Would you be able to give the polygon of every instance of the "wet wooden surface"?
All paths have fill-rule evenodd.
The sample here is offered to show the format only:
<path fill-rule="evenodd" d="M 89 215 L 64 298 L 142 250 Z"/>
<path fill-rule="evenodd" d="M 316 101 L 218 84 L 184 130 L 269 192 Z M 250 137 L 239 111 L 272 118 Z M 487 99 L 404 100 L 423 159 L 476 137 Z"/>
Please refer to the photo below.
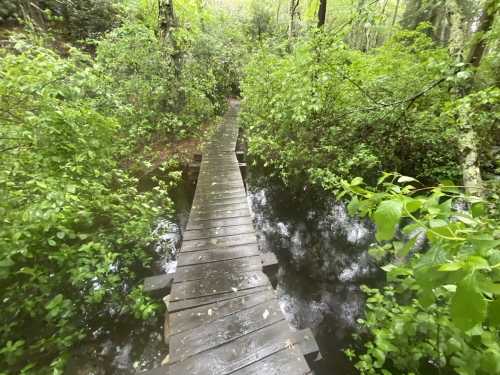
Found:
<path fill-rule="evenodd" d="M 237 102 L 232 102 L 224 121 L 204 148 L 194 200 L 182 247 L 178 257 L 178 266 L 172 287 L 169 306 L 170 336 L 170 358 L 168 366 L 155 370 L 159 374 L 191 375 L 256 374 L 309 374 L 310 370 L 304 358 L 304 335 L 291 330 L 280 309 L 275 293 L 267 277 L 262 271 L 262 258 L 257 246 L 257 240 L 235 151 L 238 132 L 236 121 L 238 106 Z"/>

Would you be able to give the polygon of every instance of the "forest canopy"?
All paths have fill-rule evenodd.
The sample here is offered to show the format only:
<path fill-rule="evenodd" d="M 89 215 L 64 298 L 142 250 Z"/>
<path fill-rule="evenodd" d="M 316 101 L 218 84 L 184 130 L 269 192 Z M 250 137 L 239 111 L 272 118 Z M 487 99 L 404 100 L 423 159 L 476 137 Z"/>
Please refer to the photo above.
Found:
<path fill-rule="evenodd" d="M 377 227 L 377 240 L 368 251 L 388 276 L 380 288 L 365 288 L 367 299 L 365 314 L 359 321 L 359 345 L 344 350 L 361 374 L 500 374 L 500 216 L 498 207 L 500 170 L 500 1 L 494 0 L 282 0 L 275 1 L 231 0 L 3 0 L 0 6 L 0 299 L 0 374 L 63 374 L 73 349 L 91 337 L 101 319 L 150 319 L 162 309 L 140 286 L 142 272 L 152 265 L 151 229 L 158 217 L 174 214 L 173 190 L 178 184 L 186 157 L 179 151 L 185 144 L 199 144 L 225 111 L 227 97 L 242 97 L 241 126 L 245 129 L 249 160 L 296 193 L 315 189 L 345 202 L 351 215 L 371 220 Z"/>

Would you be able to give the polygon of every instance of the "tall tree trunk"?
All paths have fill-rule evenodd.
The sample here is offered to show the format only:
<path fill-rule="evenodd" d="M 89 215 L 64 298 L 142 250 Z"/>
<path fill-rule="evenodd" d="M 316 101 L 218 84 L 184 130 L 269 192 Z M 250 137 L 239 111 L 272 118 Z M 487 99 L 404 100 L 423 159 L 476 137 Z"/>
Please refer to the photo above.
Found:
<path fill-rule="evenodd" d="M 434 27 L 428 33 L 434 40 L 443 44 L 447 44 L 449 37 L 449 25 L 447 4 L 452 0 L 434 0 L 430 1 L 422 0 L 408 0 L 406 8 L 401 21 L 401 25 L 405 28 L 412 30 L 416 28 L 421 22 L 429 22 Z"/>
<path fill-rule="evenodd" d="M 352 48 L 361 50 L 365 50 L 366 46 L 366 33 L 367 35 L 366 21 L 365 6 L 366 0 L 358 0 L 357 9 L 357 19 L 353 23 L 352 28 L 347 38 L 348 43 Z"/>
<path fill-rule="evenodd" d="M 175 29 L 178 25 L 177 19 L 175 15 L 173 0 L 159 0 L 159 21 L 160 37 L 165 41 L 169 41 L 173 48 L 172 59 L 173 59 L 176 76 L 179 77 L 181 73 L 182 65 L 182 54 L 173 33 Z"/>
<path fill-rule="evenodd" d="M 397 0 L 395 9 L 392 22 L 392 26 L 393 28 L 396 22 L 399 10 L 400 2 L 400 0 Z"/>
<path fill-rule="evenodd" d="M 295 22 L 295 18 L 297 14 L 297 9 L 299 5 L 299 0 L 290 0 L 289 5 L 289 19 L 288 36 L 289 42 L 290 44 L 295 36 L 296 27 Z"/>
<path fill-rule="evenodd" d="M 326 19 L 327 4 L 327 0 L 320 0 L 320 2 L 318 12 L 318 28 L 322 28 L 324 26 Z"/>
<path fill-rule="evenodd" d="M 171 30 L 177 26 L 177 21 L 174 10 L 173 0 L 158 0 L 159 18 L 159 27 L 162 38 L 166 39 L 170 37 L 173 30 Z"/>
<path fill-rule="evenodd" d="M 462 105 L 460 116 L 460 125 L 463 136 L 461 137 L 459 146 L 463 156 L 462 165 L 463 182 L 466 192 L 471 195 L 480 196 L 483 194 L 483 182 L 480 169 L 479 154 L 477 134 L 475 130 L 470 116 L 472 109 Z M 466 61 L 467 65 L 477 68 L 480 64 L 486 48 L 486 41 L 484 37 L 485 33 L 491 30 L 497 10 L 497 0 L 487 0 L 480 17 L 478 27 L 471 44 L 468 57 Z M 464 90 L 464 95 L 468 94 L 470 90 Z"/>
<path fill-rule="evenodd" d="M 485 50 L 486 48 L 486 41 L 484 37 L 484 34 L 491 30 L 492 26 L 494 22 L 495 15 L 498 10 L 498 4 L 497 0 L 488 0 L 486 3 L 479 20 L 479 24 L 476 32 L 473 38 L 473 42 L 470 48 L 468 59 L 468 63 L 474 67 L 478 67 L 479 66 Z"/>

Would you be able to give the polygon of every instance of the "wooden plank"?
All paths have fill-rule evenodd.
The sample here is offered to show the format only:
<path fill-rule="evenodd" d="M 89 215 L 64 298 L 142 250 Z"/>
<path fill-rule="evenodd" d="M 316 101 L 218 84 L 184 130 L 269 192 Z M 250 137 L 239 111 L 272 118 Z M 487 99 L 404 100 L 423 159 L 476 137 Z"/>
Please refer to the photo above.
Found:
<path fill-rule="evenodd" d="M 311 361 L 315 361 L 321 359 L 321 355 L 319 349 L 319 347 L 314 337 L 312 330 L 308 328 L 309 329 L 305 329 L 295 332 L 295 333 L 300 340 L 298 344 L 300 348 L 301 352 L 307 360 Z"/>
<path fill-rule="evenodd" d="M 145 278 L 144 283 L 144 291 L 152 293 L 165 293 L 165 295 L 169 293 L 175 274 L 173 273 L 166 273 L 168 274 L 163 274 L 149 277 Z"/>
<path fill-rule="evenodd" d="M 239 187 L 237 188 L 232 188 L 224 190 L 223 189 L 219 190 L 210 191 L 203 193 L 197 193 L 196 196 L 197 198 L 201 197 L 202 198 L 215 198 L 230 197 L 243 195 L 246 196 L 246 192 L 244 188 L 243 187 Z"/>
<path fill-rule="evenodd" d="M 189 221 L 196 221 L 209 220 L 236 217 L 246 216 L 250 216 L 249 206 L 239 209 L 220 210 L 216 210 L 211 212 L 206 213 L 200 212 L 191 212 Z"/>
<path fill-rule="evenodd" d="M 255 231 L 251 233 L 224 236 L 215 238 L 198 239 L 188 240 L 184 240 L 181 250 L 181 252 L 197 251 L 202 250 L 206 250 L 221 247 L 227 247 L 239 245 L 252 244 L 256 244 L 257 242 Z"/>
<path fill-rule="evenodd" d="M 213 212 L 219 210 L 230 210 L 248 208 L 248 202 L 245 197 L 245 200 L 241 200 L 238 202 L 203 202 L 196 204 L 192 206 L 192 210 L 197 214 L 207 212 Z"/>
<path fill-rule="evenodd" d="M 303 358 L 301 353 L 296 346 L 291 346 L 283 349 L 266 357 L 259 361 L 232 373 L 232 375 L 257 375 L 259 374 L 266 375 L 302 374 L 301 375 L 309 374 L 310 370 Z"/>
<path fill-rule="evenodd" d="M 224 206 L 228 205 L 239 204 L 248 204 L 247 195 L 240 195 L 235 197 L 209 198 L 195 198 L 193 202 L 193 207 L 199 207 L 202 209 L 209 207 L 224 205 Z"/>
<path fill-rule="evenodd" d="M 216 190 L 213 192 L 217 192 L 214 194 L 203 194 L 195 195 L 194 200 L 196 202 L 215 202 L 225 200 L 230 200 L 228 201 L 234 200 L 241 199 L 239 200 L 245 199 L 247 202 L 247 197 L 246 192 L 241 187 L 237 192 L 227 193 L 221 193 Z"/>
<path fill-rule="evenodd" d="M 174 335 L 189 330 L 200 327 L 202 330 L 204 324 L 210 322 L 220 319 L 232 314 L 237 311 L 257 305 L 270 300 L 276 299 L 275 293 L 269 290 L 264 290 L 259 292 L 219 302 L 213 303 L 183 311 L 170 314 L 170 323 L 173 328 L 171 333 Z"/>
<path fill-rule="evenodd" d="M 254 228 L 252 224 L 245 224 L 232 226 L 210 228 L 198 229 L 192 229 L 186 230 L 183 234 L 183 240 L 185 241 L 201 239 L 217 238 L 222 237 L 253 233 L 255 232 Z"/>
<path fill-rule="evenodd" d="M 160 366 L 160 367 L 149 370 L 142 372 L 141 372 L 136 375 L 167 375 L 171 374 L 171 373 L 168 366 Z"/>
<path fill-rule="evenodd" d="M 192 280 L 203 279 L 211 276 L 217 274 L 221 277 L 225 277 L 229 274 L 234 273 L 238 273 L 248 271 L 258 271 L 262 270 L 262 259 L 257 255 L 249 257 L 236 259 L 226 260 L 215 263 L 204 263 L 177 267 L 175 277 L 175 282 L 180 282 Z"/>
<path fill-rule="evenodd" d="M 227 375 L 244 368 L 282 350 L 290 348 L 297 342 L 291 334 L 288 325 L 285 321 L 281 321 L 239 338 L 229 344 L 220 346 L 209 351 L 203 352 L 195 356 L 190 357 L 182 362 L 178 362 L 170 364 L 170 370 L 173 374 L 206 375 Z M 297 373 L 292 372 L 286 375 L 293 375 Z"/>
<path fill-rule="evenodd" d="M 212 213 L 221 212 L 229 212 L 236 210 L 247 209 L 249 214 L 249 207 L 247 202 L 240 203 L 234 203 L 226 204 L 228 203 L 210 204 L 205 204 L 193 206 L 191 211 L 195 218 L 196 217 L 202 215 L 207 215 Z"/>
<path fill-rule="evenodd" d="M 253 224 L 253 220 L 250 216 L 246 215 L 247 216 L 234 217 L 230 218 L 212 219 L 200 221 L 194 220 L 189 220 L 187 225 L 186 230 L 202 229 L 222 227 L 242 225 L 250 224 L 249 225 Z"/>
<path fill-rule="evenodd" d="M 208 250 L 195 251 L 191 252 L 183 252 L 178 255 L 178 267 L 197 264 L 216 262 L 226 260 L 242 258 L 256 256 L 260 256 L 260 252 L 256 243 L 225 247 L 219 247 Z"/>
<path fill-rule="evenodd" d="M 201 191 L 205 191 L 211 189 L 210 191 L 214 191 L 216 189 L 220 190 L 224 189 L 237 188 L 241 188 L 244 186 L 240 175 L 240 179 L 230 180 L 210 180 L 208 179 L 197 182 L 196 187 L 200 187 Z"/>
<path fill-rule="evenodd" d="M 265 274 L 259 271 L 250 271 L 237 274 L 233 274 L 229 277 L 224 278 L 216 277 L 209 277 L 199 280 L 187 281 L 180 283 L 176 283 L 175 280 L 171 290 L 171 301 L 207 296 L 247 289 L 269 285 L 269 282 Z"/>
<path fill-rule="evenodd" d="M 170 351 L 170 358 L 172 362 L 181 361 L 189 357 L 199 353 L 230 342 L 238 338 L 283 320 L 284 318 L 276 301 L 266 301 L 258 305 L 242 310 L 230 315 L 212 322 L 207 322 L 202 329 L 192 329 L 181 334 L 170 336 L 170 347 L 174 349 Z"/>
<path fill-rule="evenodd" d="M 274 292 L 262 270 L 263 259 L 268 267 L 276 268 L 276 260 L 269 257 L 261 258 L 248 202 L 240 165 L 235 150 L 239 130 L 236 126 L 237 109 L 233 104 L 225 117 L 225 121 L 217 128 L 212 140 L 204 144 L 193 205 L 178 260 L 178 266 L 168 306 L 170 327 L 170 362 L 168 368 L 171 374 L 181 375 L 270 374 L 309 374 L 310 370 L 302 354 L 317 355 L 317 347 L 310 331 L 297 333 L 292 332 L 285 321 Z"/>
<path fill-rule="evenodd" d="M 272 286 L 265 286 L 242 290 L 238 290 L 237 292 L 232 292 L 201 297 L 197 298 L 175 301 L 170 301 L 169 306 L 169 312 L 173 312 L 180 311 L 193 308 L 229 300 L 243 296 L 251 295 L 257 293 L 267 290 L 272 291 Z"/>

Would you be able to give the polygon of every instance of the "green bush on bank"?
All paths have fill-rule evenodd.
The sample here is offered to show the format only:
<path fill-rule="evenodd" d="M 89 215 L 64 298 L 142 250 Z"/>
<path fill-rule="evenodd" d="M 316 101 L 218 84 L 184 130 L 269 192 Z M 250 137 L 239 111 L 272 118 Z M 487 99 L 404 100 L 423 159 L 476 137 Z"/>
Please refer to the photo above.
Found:
<path fill-rule="evenodd" d="M 315 182 L 328 189 L 337 187 L 341 179 L 362 176 L 373 182 L 383 170 L 393 170 L 428 181 L 434 181 L 441 178 L 456 179 L 460 176 L 459 128 L 456 123 L 460 101 L 449 95 L 465 76 L 455 75 L 456 69 L 446 50 L 438 47 L 423 33 L 416 31 L 401 31 L 380 47 L 366 53 L 351 49 L 335 37 L 325 33 L 314 34 L 297 43 L 291 54 L 284 54 L 274 48 L 263 48 L 248 66 L 243 84 L 243 122 L 249 131 L 249 152 L 257 159 L 267 164 L 287 182 L 300 184 L 304 180 Z M 492 105 L 498 105 L 498 91 L 489 91 L 476 98 L 464 99 L 467 110 L 474 112 L 476 128 L 482 129 L 481 142 L 488 143 L 490 131 L 496 117 L 491 111 Z"/>
<path fill-rule="evenodd" d="M 141 147 L 163 138 L 166 143 L 197 136 L 202 122 L 212 118 L 219 109 L 208 97 L 208 92 L 217 93 L 216 81 L 209 74 L 202 85 L 197 78 L 207 75 L 195 58 L 185 64 L 181 75 L 176 77 L 169 49 L 146 25 L 130 22 L 107 34 L 98 44 L 95 59 L 77 50 L 71 50 L 68 58 L 63 58 L 49 48 L 32 43 L 29 38 L 17 36 L 13 43 L 14 49 L 0 49 L 0 123 L 0 193 L 0 279 L 2 307 L 0 318 L 0 373 L 61 373 L 71 349 L 89 335 L 104 318 L 150 319 L 158 308 L 158 303 L 143 295 L 137 273 L 151 262 L 147 250 L 151 240 L 151 228 L 158 215 L 172 214 L 174 206 L 167 192 L 177 179 L 175 173 L 155 186 L 151 192 L 139 192 L 137 177 L 122 167 L 128 159 L 134 162 Z"/>

